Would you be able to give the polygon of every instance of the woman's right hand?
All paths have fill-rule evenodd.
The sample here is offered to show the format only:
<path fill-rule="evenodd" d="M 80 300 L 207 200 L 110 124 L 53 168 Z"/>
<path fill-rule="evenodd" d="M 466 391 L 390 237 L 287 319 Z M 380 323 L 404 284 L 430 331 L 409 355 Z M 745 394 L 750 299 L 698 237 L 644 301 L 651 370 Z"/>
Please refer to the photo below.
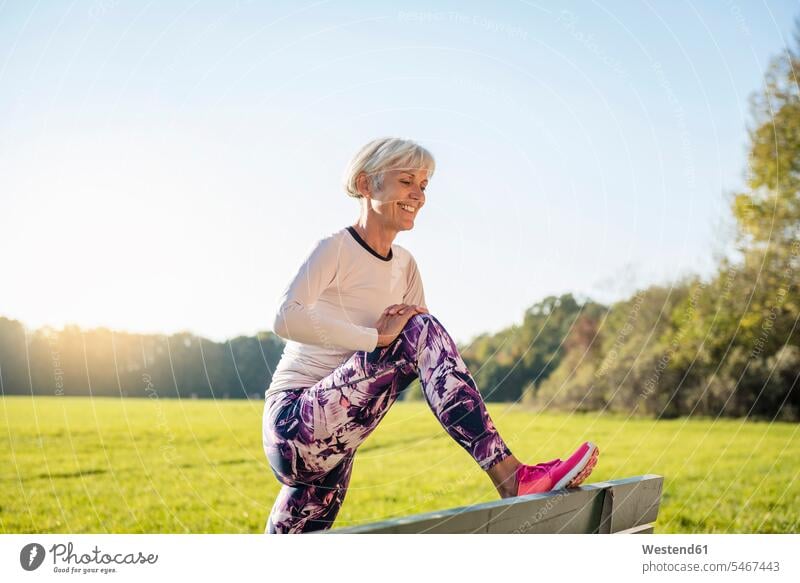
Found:
<path fill-rule="evenodd" d="M 419 313 L 429 313 L 425 307 L 408 304 L 393 304 L 385 309 L 375 326 L 379 335 L 376 347 L 382 347 L 387 346 L 393 342 L 403 329 L 410 318 Z"/>

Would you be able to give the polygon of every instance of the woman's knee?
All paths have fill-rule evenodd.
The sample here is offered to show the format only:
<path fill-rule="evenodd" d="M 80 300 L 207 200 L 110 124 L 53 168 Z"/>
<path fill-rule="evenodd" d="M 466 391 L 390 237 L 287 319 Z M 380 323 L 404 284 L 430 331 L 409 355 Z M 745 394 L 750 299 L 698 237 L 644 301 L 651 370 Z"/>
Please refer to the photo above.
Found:
<path fill-rule="evenodd" d="M 292 452 L 288 452 L 283 448 L 278 445 L 272 444 L 270 445 L 265 445 L 264 449 L 270 469 L 278 482 L 285 486 L 296 486 L 300 478 L 296 473 L 297 456 Z"/>
<path fill-rule="evenodd" d="M 353 461 L 352 455 L 341 462 L 325 475 L 314 480 L 291 486 L 284 485 L 279 492 L 269 516 L 265 532 L 270 533 L 298 533 L 329 529 L 333 524 L 344 500 L 352 473 Z"/>
<path fill-rule="evenodd" d="M 402 333 L 409 342 L 416 346 L 423 330 L 427 329 L 428 331 L 426 335 L 430 334 L 432 329 L 436 334 L 447 334 L 447 331 L 441 323 L 433 314 L 427 313 L 419 313 L 409 318 Z"/>
<path fill-rule="evenodd" d="M 437 325 L 441 325 L 437 319 L 432 314 L 428 313 L 418 313 L 408 319 L 406 323 L 405 328 L 419 329 L 423 327 L 432 323 L 436 323 Z"/>
<path fill-rule="evenodd" d="M 428 312 L 424 312 L 426 313 L 418 313 L 414 315 L 411 319 L 417 318 L 420 321 L 436 320 L 435 316 Z"/>
<path fill-rule="evenodd" d="M 406 342 L 405 356 L 415 362 L 419 359 L 420 352 L 426 348 L 435 348 L 454 353 L 458 352 L 457 344 L 446 329 L 434 315 L 427 313 L 415 314 L 409 319 L 403 332 L 403 336 Z"/>

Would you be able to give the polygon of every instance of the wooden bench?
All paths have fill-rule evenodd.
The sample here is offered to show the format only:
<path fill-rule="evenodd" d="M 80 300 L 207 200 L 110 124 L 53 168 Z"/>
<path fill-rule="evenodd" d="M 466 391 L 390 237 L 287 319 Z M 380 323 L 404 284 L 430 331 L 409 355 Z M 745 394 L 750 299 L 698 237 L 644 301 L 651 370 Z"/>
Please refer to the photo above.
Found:
<path fill-rule="evenodd" d="M 460 507 L 350 527 L 335 528 L 316 532 L 322 534 L 359 533 L 546 533 L 583 534 L 606 533 L 648 534 L 653 532 L 662 493 L 663 476 L 650 474 L 616 480 L 582 485 L 577 488 L 497 500 L 472 506 Z"/>

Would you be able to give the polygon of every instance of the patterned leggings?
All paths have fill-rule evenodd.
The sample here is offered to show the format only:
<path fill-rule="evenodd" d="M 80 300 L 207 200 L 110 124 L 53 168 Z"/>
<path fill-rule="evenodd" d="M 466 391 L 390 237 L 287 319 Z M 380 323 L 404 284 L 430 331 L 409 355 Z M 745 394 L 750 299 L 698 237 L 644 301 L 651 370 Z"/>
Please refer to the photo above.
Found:
<path fill-rule="evenodd" d="M 474 381 L 448 332 L 433 315 L 423 313 L 412 316 L 393 343 L 370 352 L 358 351 L 326 377 L 310 387 L 278 392 L 269 395 L 265 401 L 263 424 L 263 446 L 272 471 L 282 486 L 268 519 L 265 533 L 294 533 L 328 529 L 332 526 L 347 491 L 356 450 L 373 431 L 403 390 L 418 376 L 427 403 L 448 434 L 469 453 L 484 470 L 512 454 L 496 430 Z"/>

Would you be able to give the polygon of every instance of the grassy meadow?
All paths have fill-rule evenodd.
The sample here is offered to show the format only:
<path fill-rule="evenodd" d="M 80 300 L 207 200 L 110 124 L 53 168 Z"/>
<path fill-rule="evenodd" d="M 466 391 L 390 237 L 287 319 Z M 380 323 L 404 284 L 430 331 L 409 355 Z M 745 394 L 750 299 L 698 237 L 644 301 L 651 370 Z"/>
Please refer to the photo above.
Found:
<path fill-rule="evenodd" d="M 145 533 L 261 533 L 279 486 L 268 466 L 261 445 L 262 401 L 34 397 L 0 397 L 0 453 L 0 532 Z M 518 405 L 489 404 L 490 414 L 516 456 L 529 463 L 565 456 L 584 439 L 593 439 L 601 448 L 600 460 L 588 483 L 655 472 L 665 476 L 665 491 L 655 531 L 661 533 L 787 533 L 800 531 L 800 424 L 755 422 L 732 419 L 628 419 L 620 415 L 532 413 Z M 497 499 L 491 483 L 462 448 L 449 438 L 424 402 L 398 402 L 358 452 L 351 485 L 335 526 L 343 526 Z"/>

